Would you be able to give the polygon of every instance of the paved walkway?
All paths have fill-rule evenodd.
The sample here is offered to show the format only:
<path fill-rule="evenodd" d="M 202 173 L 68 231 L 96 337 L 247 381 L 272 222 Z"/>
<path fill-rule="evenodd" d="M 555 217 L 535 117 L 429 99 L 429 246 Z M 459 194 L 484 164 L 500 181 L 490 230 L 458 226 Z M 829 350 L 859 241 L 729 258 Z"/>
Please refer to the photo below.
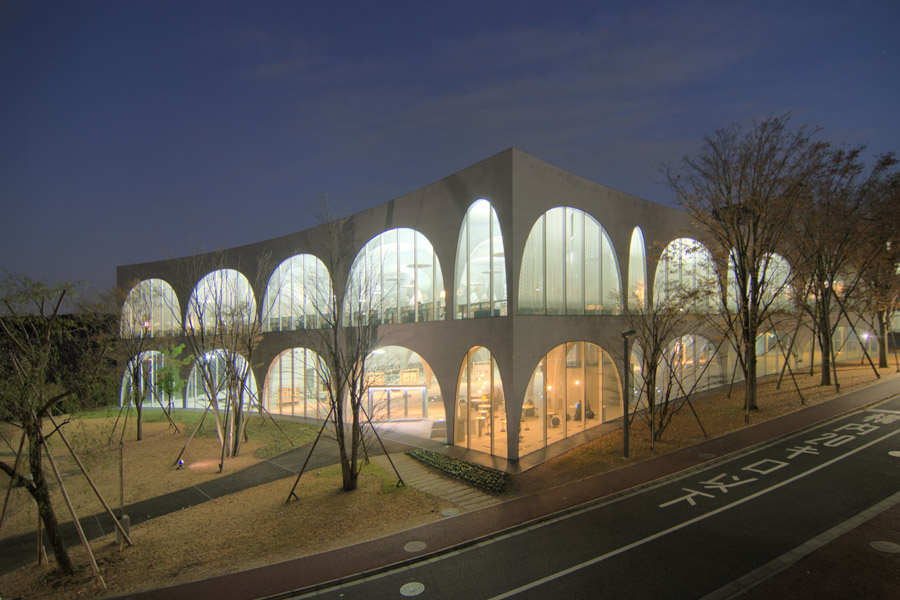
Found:
<path fill-rule="evenodd" d="M 427 525 L 349 547 L 244 571 L 126 596 L 130 598 L 187 599 L 214 597 L 225 600 L 281 596 L 291 591 L 313 589 L 421 560 L 425 557 L 468 545 L 512 528 L 526 526 L 574 508 L 707 462 L 715 457 L 735 452 L 900 394 L 900 378 L 895 378 L 811 407 L 636 464 L 536 493 L 502 502 L 493 497 L 479 499 L 477 494 L 468 494 L 422 466 L 402 454 L 412 440 L 397 436 L 386 444 L 407 484 L 431 492 L 463 509 L 461 513 Z M 297 473 L 308 450 L 298 449 L 240 472 L 182 491 L 127 507 L 134 523 L 216 497 Z M 0 573 L 9 570 L 9 563 L 28 563 L 33 552 L 34 534 L 22 537 L 28 548 L 22 553 L 4 541 L 0 547 Z M 796 564 L 780 573 L 777 591 L 768 596 L 806 597 L 804 590 L 790 586 L 802 580 Z M 854 566 L 857 577 L 884 578 L 883 552 L 876 551 Z M 337 462 L 332 443 L 319 446 L 308 468 L 316 468 Z M 865 527 L 857 527 L 817 551 L 823 552 L 848 537 L 868 535 Z M 883 533 L 889 542 L 900 543 L 896 527 Z M 454 448 L 417 439 L 418 444 L 453 452 Z M 886 509 L 887 521 L 895 524 L 900 507 Z M 898 555 L 889 555 L 895 557 L 891 578 L 896 576 Z M 83 520 L 100 522 L 104 517 L 92 516 Z M 818 598 L 839 597 L 820 594 Z M 815 552 L 802 560 L 811 560 Z"/>
<path fill-rule="evenodd" d="M 499 497 L 478 490 L 469 485 L 438 473 L 405 454 L 394 454 L 390 457 L 405 484 L 430 494 L 455 505 L 462 511 L 469 511 L 481 509 L 501 502 Z M 376 463 L 389 473 L 392 469 L 387 457 L 382 455 L 372 458 Z"/>

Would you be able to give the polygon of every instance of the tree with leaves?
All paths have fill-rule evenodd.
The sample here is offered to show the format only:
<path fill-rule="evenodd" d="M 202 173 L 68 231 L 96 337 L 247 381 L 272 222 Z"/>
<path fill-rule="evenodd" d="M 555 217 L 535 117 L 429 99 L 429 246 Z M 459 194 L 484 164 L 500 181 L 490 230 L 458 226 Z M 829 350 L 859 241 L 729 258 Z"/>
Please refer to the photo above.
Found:
<path fill-rule="evenodd" d="M 809 197 L 808 184 L 824 145 L 813 140 L 814 131 L 806 127 L 790 127 L 790 113 L 755 121 L 748 129 L 738 123 L 718 130 L 705 138 L 697 155 L 684 157 L 677 166 L 663 167 L 666 179 L 681 205 L 698 224 L 709 242 L 720 273 L 720 289 L 734 292 L 722 294 L 722 315 L 745 379 L 745 411 L 756 410 L 756 339 L 772 304 L 765 300 L 772 297 L 773 271 L 770 267 L 773 257 L 782 250 L 794 233 L 792 229 L 793 216 Z"/>
<path fill-rule="evenodd" d="M 87 403 L 98 400 L 94 394 L 112 375 L 112 363 L 108 360 L 114 333 L 110 335 L 108 318 L 91 314 L 62 315 L 63 306 L 74 301 L 75 289 L 70 283 L 51 286 L 22 277 L 7 276 L 0 284 L 0 350 L 0 368 L 3 384 L 0 388 L 0 419 L 11 422 L 22 430 L 19 454 L 26 445 L 26 464 L 0 461 L 0 470 L 10 476 L 14 485 L 25 487 L 37 504 L 39 515 L 60 571 L 68 575 L 74 572 L 73 564 L 66 549 L 52 502 L 43 459 L 56 429 L 46 432 L 44 424 L 53 414 L 84 407 Z"/>

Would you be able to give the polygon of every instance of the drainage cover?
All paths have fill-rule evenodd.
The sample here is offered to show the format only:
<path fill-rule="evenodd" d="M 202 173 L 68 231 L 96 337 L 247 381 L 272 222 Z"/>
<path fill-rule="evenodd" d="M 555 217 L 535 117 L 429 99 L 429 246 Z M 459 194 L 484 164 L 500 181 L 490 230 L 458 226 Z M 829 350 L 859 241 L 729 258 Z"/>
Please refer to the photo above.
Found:
<path fill-rule="evenodd" d="M 425 587 L 422 583 L 416 582 L 411 582 L 404 585 L 400 588 L 400 592 L 403 596 L 408 597 L 415 596 L 420 594 L 425 591 Z"/>
<path fill-rule="evenodd" d="M 445 517 L 449 517 L 458 515 L 460 511 L 456 508 L 448 508 L 441 510 L 441 515 Z"/>
<path fill-rule="evenodd" d="M 420 552 L 426 548 L 426 543 L 421 541 L 413 541 L 408 543 L 404 546 L 404 550 L 411 553 Z"/>
<path fill-rule="evenodd" d="M 900 545 L 893 542 L 887 541 L 874 541 L 870 543 L 870 546 L 877 550 L 882 552 L 887 553 L 895 554 L 900 553 Z"/>

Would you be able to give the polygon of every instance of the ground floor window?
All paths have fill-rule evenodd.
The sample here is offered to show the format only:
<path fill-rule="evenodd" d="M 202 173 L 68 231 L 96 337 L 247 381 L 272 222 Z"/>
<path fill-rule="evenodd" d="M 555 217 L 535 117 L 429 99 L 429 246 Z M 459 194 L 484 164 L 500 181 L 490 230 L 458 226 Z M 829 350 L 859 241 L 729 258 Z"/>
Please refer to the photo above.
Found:
<path fill-rule="evenodd" d="M 455 433 L 455 443 L 468 448 L 502 457 L 508 456 L 507 441 L 507 423 L 506 408 L 502 384 L 498 367 L 491 353 L 487 348 L 479 346 L 470 349 L 467 353 L 459 372 L 457 391 Z"/>
<path fill-rule="evenodd" d="M 602 423 L 623 416 L 619 378 L 616 368 L 609 354 L 595 344 L 580 341 L 567 343 L 556 347 L 543 357 L 533 372 L 525 394 L 522 410 L 519 451 L 522 456 Z"/>
<path fill-rule="evenodd" d="M 204 409 L 214 401 L 223 409 L 228 398 L 239 396 L 244 406 L 249 407 L 257 402 L 257 383 L 248 363 L 241 355 L 222 350 L 216 350 L 207 353 L 194 363 L 188 378 L 183 408 Z"/>
<path fill-rule="evenodd" d="M 330 405 L 326 387 L 322 377 L 325 367 L 321 357 L 314 351 L 303 348 L 294 348 L 285 351 L 272 362 L 267 375 L 264 396 L 264 406 L 270 413 L 324 420 L 328 414 Z"/>
<path fill-rule="evenodd" d="M 129 362 L 124 374 L 120 391 L 120 405 L 139 402 L 145 407 L 162 405 L 169 408 L 172 398 L 163 381 L 162 373 L 164 362 L 164 355 L 157 351 L 145 351 Z M 137 385 L 133 385 L 134 372 L 137 372 L 138 378 Z M 134 366 L 140 366 L 137 371 Z"/>

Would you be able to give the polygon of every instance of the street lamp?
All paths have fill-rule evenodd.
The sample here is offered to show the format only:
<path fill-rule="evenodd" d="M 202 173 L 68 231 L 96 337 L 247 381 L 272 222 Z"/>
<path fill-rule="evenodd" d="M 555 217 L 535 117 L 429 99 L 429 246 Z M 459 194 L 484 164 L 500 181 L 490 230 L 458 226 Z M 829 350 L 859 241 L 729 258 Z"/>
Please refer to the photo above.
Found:
<path fill-rule="evenodd" d="M 623 456 L 629 459 L 629 397 L 631 392 L 630 387 L 629 376 L 631 368 L 631 364 L 629 346 L 629 338 L 637 333 L 632 329 L 620 333 L 623 339 L 624 351 L 624 360 L 625 364 L 623 380 Z"/>

